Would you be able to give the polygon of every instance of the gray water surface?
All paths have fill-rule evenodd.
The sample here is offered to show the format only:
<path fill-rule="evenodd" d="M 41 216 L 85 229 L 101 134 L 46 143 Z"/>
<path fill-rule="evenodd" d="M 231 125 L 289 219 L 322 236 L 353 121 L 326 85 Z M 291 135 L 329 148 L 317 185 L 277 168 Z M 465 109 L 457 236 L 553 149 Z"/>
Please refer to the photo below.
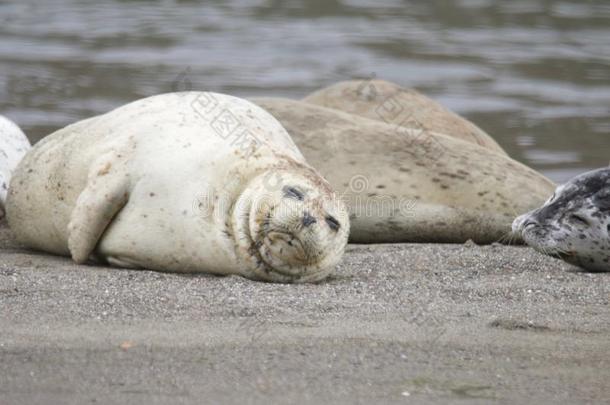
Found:
<path fill-rule="evenodd" d="M 608 165 L 610 161 L 610 1 L 493 0 L 427 1 L 318 0 L 312 1 L 142 1 L 28 0 L 24 1 L 0 1 L 0 112 L 17 121 L 33 141 L 67 124 L 106 111 L 133 100 L 158 93 L 194 88 L 245 96 L 285 96 L 299 98 L 316 89 L 345 79 L 378 77 L 421 90 L 479 125 L 497 140 L 512 156 L 560 181 L 591 168 Z"/>

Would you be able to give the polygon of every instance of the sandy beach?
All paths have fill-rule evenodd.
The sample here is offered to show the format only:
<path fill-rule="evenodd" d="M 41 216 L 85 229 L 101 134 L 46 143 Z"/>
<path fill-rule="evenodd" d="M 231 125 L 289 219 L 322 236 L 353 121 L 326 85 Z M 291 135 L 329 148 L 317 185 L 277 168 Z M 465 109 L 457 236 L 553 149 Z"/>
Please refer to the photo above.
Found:
<path fill-rule="evenodd" d="M 607 403 L 610 393 L 610 274 L 587 273 L 525 247 L 427 244 L 351 245 L 333 278 L 317 285 L 291 285 L 254 282 L 237 276 L 185 275 L 77 265 L 64 258 L 28 251 L 15 244 L 4 221 L 0 230 L 0 404 L 165 403 L 363 403 Z"/>

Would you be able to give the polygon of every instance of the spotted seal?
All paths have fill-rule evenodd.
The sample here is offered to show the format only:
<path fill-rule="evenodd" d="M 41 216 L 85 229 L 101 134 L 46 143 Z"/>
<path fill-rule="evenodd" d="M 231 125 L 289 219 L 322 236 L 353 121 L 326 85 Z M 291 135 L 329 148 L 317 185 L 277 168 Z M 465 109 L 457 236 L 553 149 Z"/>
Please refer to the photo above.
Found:
<path fill-rule="evenodd" d="M 288 131 L 308 162 L 319 171 L 345 200 L 350 212 L 351 233 L 350 241 L 361 243 L 424 242 L 444 242 L 461 243 L 471 239 L 477 243 L 493 243 L 510 233 L 512 219 L 541 205 L 556 186 L 544 176 L 507 156 L 476 144 L 443 134 L 410 127 L 398 127 L 378 121 L 301 101 L 276 98 L 258 98 L 253 101 L 274 115 Z"/>
<path fill-rule="evenodd" d="M 555 192 L 542 206 L 515 219 L 512 226 L 514 233 L 521 236 L 528 245 L 541 252 L 559 258 L 588 270 L 597 271 L 610 271 L 610 168 L 602 168 L 579 175 L 557 188 Z"/>
<path fill-rule="evenodd" d="M 378 79 L 369 80 L 352 80 L 340 82 L 316 91 L 305 97 L 302 101 L 350 113 L 365 118 L 371 119 L 400 127 L 409 127 L 417 129 L 421 127 L 427 131 L 439 133 L 478 145 L 500 154 L 507 155 L 494 139 L 473 123 L 446 108 L 439 103 L 413 89 L 403 87 L 394 83 Z"/>
<path fill-rule="evenodd" d="M 344 204 L 337 199 L 328 183 L 307 163 L 285 130 L 271 115 L 248 101 L 227 95 L 203 92 L 186 92 L 160 95 L 136 101 L 99 116 L 70 125 L 46 137 L 30 151 L 16 169 L 7 200 L 7 217 L 11 228 L 19 241 L 32 248 L 71 257 L 79 264 L 91 259 L 122 267 L 181 272 L 208 272 L 220 274 L 238 274 L 254 279 L 278 282 L 313 282 L 325 278 L 340 260 L 349 232 L 349 222 Z"/>

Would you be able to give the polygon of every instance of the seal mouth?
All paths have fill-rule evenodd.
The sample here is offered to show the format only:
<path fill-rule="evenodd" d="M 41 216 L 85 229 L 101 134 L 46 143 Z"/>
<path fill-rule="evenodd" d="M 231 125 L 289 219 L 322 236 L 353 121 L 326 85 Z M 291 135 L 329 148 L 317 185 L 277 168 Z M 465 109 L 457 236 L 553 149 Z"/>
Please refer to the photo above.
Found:
<path fill-rule="evenodd" d="M 273 225 L 271 220 L 274 214 L 276 206 L 269 209 L 264 218 L 256 235 L 252 235 L 256 241 L 255 244 L 258 248 L 258 253 L 264 263 L 274 271 L 287 276 L 294 277 L 302 277 L 310 273 L 311 269 L 310 266 L 315 265 L 319 259 L 316 255 L 310 253 L 303 242 L 295 233 L 298 233 L 299 229 L 293 231 L 285 229 Z"/>
<path fill-rule="evenodd" d="M 306 254 L 303 245 L 300 240 L 292 235 L 291 233 L 279 231 L 271 231 L 267 232 L 263 239 L 263 246 L 269 253 L 279 244 L 283 244 L 288 246 L 297 252 L 294 257 L 298 260 L 296 261 L 306 262 Z M 281 247 L 279 249 L 279 256 L 281 257 L 285 248 Z"/>
<path fill-rule="evenodd" d="M 572 251 L 562 251 L 555 253 L 556 257 L 557 257 L 564 260 L 570 260 L 575 258 L 576 257 L 576 253 Z"/>
<path fill-rule="evenodd" d="M 576 252 L 565 250 L 556 245 L 556 241 L 550 245 L 548 242 L 548 236 L 549 230 L 543 225 L 536 223 L 529 223 L 525 225 L 521 231 L 521 235 L 526 243 L 537 251 L 548 256 L 568 261 L 575 258 Z"/>
<path fill-rule="evenodd" d="M 307 260 L 307 255 L 301 241 L 294 237 L 291 233 L 279 231 L 270 231 L 252 245 L 256 248 L 251 250 L 251 254 L 257 258 L 257 266 L 255 270 L 256 277 L 264 281 L 289 282 L 314 282 L 319 281 L 326 277 L 328 270 L 324 268 L 317 268 L 312 260 Z M 291 247 L 290 251 L 285 247 Z"/>

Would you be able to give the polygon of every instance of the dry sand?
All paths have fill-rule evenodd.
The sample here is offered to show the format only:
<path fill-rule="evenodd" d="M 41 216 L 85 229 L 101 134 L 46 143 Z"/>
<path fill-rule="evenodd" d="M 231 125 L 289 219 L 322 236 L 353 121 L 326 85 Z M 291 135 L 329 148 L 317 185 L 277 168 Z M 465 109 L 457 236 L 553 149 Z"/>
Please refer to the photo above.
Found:
<path fill-rule="evenodd" d="M 525 247 L 415 244 L 351 246 L 333 278 L 318 285 L 283 285 L 254 282 L 238 277 L 193 276 L 75 265 L 70 260 L 24 250 L 14 243 L 5 224 L 0 229 L 0 404 L 167 403 L 334 403 L 357 404 L 382 403 L 410 404 L 429 403 L 608 403 L 610 396 L 610 274 L 586 273 Z"/>

